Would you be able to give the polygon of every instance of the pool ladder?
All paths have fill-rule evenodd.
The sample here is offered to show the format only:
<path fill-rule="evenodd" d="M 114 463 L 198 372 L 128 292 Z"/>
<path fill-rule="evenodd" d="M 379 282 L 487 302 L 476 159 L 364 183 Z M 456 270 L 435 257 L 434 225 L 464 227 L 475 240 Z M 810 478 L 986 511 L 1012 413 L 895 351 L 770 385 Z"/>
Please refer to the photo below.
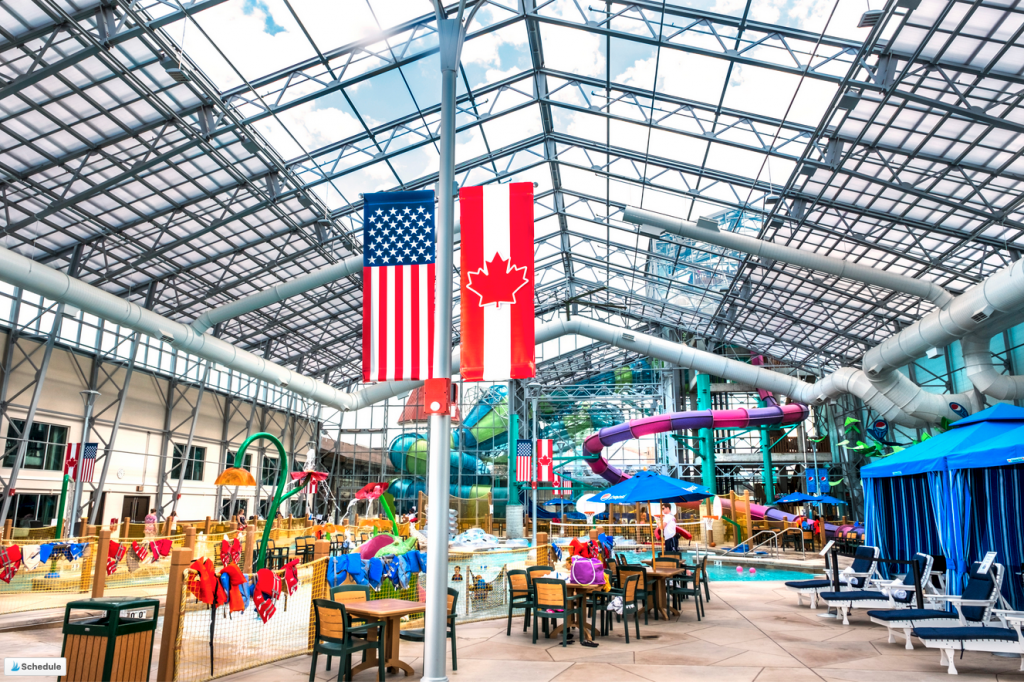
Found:
<path fill-rule="evenodd" d="M 800 538 L 802 558 L 806 560 L 806 552 L 802 530 L 798 528 L 787 528 L 779 531 L 763 530 L 756 533 L 747 540 L 747 544 L 751 546 L 746 552 L 738 553 L 731 552 L 730 554 L 740 554 L 745 556 L 749 556 L 754 554 L 763 547 L 767 547 L 769 556 L 773 558 L 778 558 L 782 557 L 782 551 L 779 545 L 779 537 L 787 533 L 796 532 Z M 753 541 L 763 534 L 766 538 L 755 545 Z"/>

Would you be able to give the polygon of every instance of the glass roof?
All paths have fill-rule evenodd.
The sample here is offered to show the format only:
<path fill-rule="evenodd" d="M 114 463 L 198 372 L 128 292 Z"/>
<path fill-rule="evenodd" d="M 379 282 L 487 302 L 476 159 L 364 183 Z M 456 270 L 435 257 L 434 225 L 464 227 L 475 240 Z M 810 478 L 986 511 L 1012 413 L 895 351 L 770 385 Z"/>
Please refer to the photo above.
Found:
<path fill-rule="evenodd" d="M 1022 238 L 1024 13 L 1011 1 L 897 0 L 889 4 L 795 0 L 607 1 L 487 0 L 471 25 L 458 81 L 456 160 L 459 186 L 525 180 L 535 182 L 538 315 L 579 314 L 741 346 L 818 371 L 856 363 L 867 349 L 932 309 L 932 304 L 901 294 L 640 229 L 621 220 L 627 205 L 688 219 L 711 218 L 722 228 L 936 282 L 956 293 L 1018 257 Z M 0 6 L 0 213 L 3 245 L 186 323 L 208 308 L 274 285 L 361 251 L 361 193 L 430 187 L 436 184 L 440 104 L 436 20 L 429 0 L 114 0 L 6 0 Z M 214 331 L 222 338 L 335 385 L 358 383 L 360 372 L 361 281 L 351 277 L 226 323 Z M 595 366 L 589 353 L 573 352 L 545 364 L 545 375 L 575 377 Z M 876 26 L 858 28 L 867 9 L 883 12 Z M 628 356 L 602 351 L 612 362 Z"/>

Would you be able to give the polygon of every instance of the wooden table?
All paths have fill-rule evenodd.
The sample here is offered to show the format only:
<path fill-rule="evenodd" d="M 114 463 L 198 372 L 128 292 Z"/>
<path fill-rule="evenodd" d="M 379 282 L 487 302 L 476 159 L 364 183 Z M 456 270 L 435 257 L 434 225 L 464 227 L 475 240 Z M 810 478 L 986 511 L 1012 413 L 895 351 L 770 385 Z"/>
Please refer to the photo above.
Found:
<path fill-rule="evenodd" d="M 581 594 L 586 598 L 595 591 L 599 591 L 603 589 L 604 585 L 589 585 L 577 584 L 566 582 L 567 591 L 573 594 Z M 575 618 L 570 618 L 569 627 L 575 626 L 580 628 L 581 635 L 584 639 L 588 639 L 594 642 L 594 634 L 592 626 L 586 622 L 584 611 L 582 623 L 577 623 Z M 549 632 L 548 637 L 550 638 L 560 634 L 566 625 L 565 619 L 563 622 Z M 596 616 L 596 604 L 593 605 L 594 611 L 592 614 L 592 621 Z M 550 577 L 550 573 L 546 575 L 537 577 Z"/>
<path fill-rule="evenodd" d="M 352 602 L 345 604 L 348 614 L 370 621 L 384 621 L 386 633 L 385 654 L 386 658 L 385 667 L 403 670 L 407 677 L 414 672 L 412 667 L 399 659 L 400 633 L 400 620 L 403 616 L 425 612 L 427 603 L 396 599 L 384 599 L 361 602 Z M 364 670 L 378 667 L 377 651 L 370 648 L 367 655 L 367 660 L 352 668 L 352 676 Z M 376 638 L 375 632 L 371 629 L 369 637 Z"/>
<path fill-rule="evenodd" d="M 656 592 L 655 604 L 658 604 L 658 610 L 656 614 L 660 614 L 664 619 L 668 620 L 670 615 L 678 616 L 679 612 L 667 603 L 667 593 L 665 585 L 666 580 L 685 573 L 688 568 L 666 569 L 645 568 L 649 592 L 653 582 L 653 587 Z M 654 604 L 648 604 L 648 610 L 654 609 Z"/>

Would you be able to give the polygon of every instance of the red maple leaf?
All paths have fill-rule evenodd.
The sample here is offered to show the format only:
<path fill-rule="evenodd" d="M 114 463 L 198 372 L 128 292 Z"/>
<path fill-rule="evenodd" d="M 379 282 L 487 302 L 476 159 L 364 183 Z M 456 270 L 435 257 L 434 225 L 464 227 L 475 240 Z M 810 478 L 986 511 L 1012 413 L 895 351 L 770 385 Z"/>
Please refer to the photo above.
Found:
<path fill-rule="evenodd" d="M 495 253 L 494 257 L 479 270 L 467 273 L 468 281 L 466 288 L 479 296 L 479 303 L 481 307 L 493 304 L 499 306 L 503 303 L 515 304 L 517 292 L 528 283 L 526 267 L 516 267 L 512 263 L 501 258 L 499 254 Z"/>

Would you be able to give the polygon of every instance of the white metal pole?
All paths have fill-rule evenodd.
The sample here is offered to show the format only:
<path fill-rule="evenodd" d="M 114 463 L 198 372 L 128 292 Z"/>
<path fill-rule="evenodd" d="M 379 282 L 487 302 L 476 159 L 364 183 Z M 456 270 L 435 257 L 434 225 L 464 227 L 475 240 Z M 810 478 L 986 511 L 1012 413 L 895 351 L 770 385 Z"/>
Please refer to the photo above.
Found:
<path fill-rule="evenodd" d="M 436 229 L 437 239 L 436 259 L 434 364 L 436 377 L 451 378 L 451 348 L 453 257 L 455 114 L 456 81 L 461 43 L 461 15 L 458 19 L 438 19 L 438 26 L 442 75 L 442 87 L 440 127 L 440 156 Z M 447 586 L 450 468 L 451 450 L 450 446 L 451 414 L 432 414 L 429 418 L 428 494 L 430 498 L 428 513 L 428 555 L 426 601 L 423 682 L 447 682 L 446 654 L 447 646 Z"/>

